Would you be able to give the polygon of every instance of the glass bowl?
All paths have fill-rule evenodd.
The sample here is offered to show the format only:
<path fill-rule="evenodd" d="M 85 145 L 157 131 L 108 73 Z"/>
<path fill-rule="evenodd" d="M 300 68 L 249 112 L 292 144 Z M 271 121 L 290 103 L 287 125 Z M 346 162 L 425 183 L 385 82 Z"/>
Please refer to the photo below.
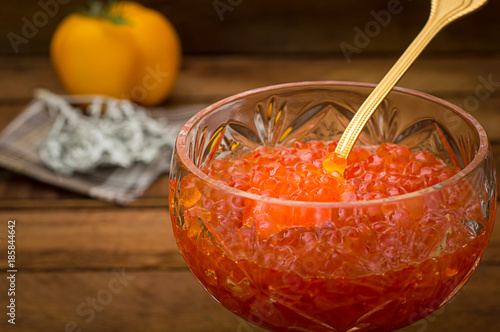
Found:
<path fill-rule="evenodd" d="M 220 159 L 241 156 L 259 146 L 289 146 L 298 140 L 336 141 L 355 112 L 375 86 L 371 84 L 343 82 L 302 82 L 260 88 L 235 95 L 207 107 L 187 122 L 178 135 L 171 166 L 169 203 L 173 228 L 178 247 L 193 274 L 208 292 L 226 308 L 250 322 L 273 331 L 388 331 L 412 324 L 442 306 L 461 288 L 474 272 L 489 241 L 496 212 L 496 182 L 493 161 L 487 136 L 480 124 L 465 111 L 443 100 L 417 91 L 395 88 L 371 118 L 356 144 L 368 147 L 388 142 L 429 151 L 460 171 L 450 178 L 429 188 L 390 198 L 359 202 L 304 202 L 265 197 L 238 190 L 207 176 L 201 169 Z M 263 223 L 282 223 L 284 218 L 290 226 L 263 238 L 258 231 Z"/>

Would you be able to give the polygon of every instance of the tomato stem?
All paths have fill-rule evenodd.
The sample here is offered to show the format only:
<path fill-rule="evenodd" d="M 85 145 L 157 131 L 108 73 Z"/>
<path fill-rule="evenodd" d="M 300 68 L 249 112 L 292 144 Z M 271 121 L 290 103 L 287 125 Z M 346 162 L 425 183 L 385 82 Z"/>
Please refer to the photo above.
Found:
<path fill-rule="evenodd" d="M 92 1 L 89 6 L 89 14 L 92 16 L 100 17 L 103 16 L 104 12 L 103 8 L 104 6 L 102 2 L 98 1 Z"/>
<path fill-rule="evenodd" d="M 121 24 L 126 23 L 125 19 L 119 14 L 111 12 L 111 9 L 116 0 L 109 0 L 104 3 L 101 1 L 94 0 L 88 2 L 88 11 L 85 13 L 93 17 L 97 17 L 105 19 L 110 21 L 116 24 Z"/>

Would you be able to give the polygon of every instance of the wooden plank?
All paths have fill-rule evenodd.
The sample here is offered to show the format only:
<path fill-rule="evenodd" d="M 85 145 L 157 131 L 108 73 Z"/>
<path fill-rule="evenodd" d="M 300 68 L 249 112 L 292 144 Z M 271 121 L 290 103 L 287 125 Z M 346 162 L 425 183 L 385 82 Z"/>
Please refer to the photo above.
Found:
<path fill-rule="evenodd" d="M 371 58 L 347 65 L 344 60 L 320 58 L 267 58 L 224 56 L 226 57 L 188 57 L 185 62 L 185 68 L 172 98 L 166 106 L 183 105 L 196 102 L 209 103 L 235 93 L 266 85 L 293 81 L 314 80 L 348 80 L 376 82 L 393 61 L 389 58 Z M 496 166 L 500 175 L 500 131 L 498 127 L 500 123 L 500 95 L 497 90 L 500 79 L 500 60 L 494 57 L 481 57 L 475 56 L 456 58 L 446 57 L 441 58 L 423 59 L 418 61 L 399 85 L 431 93 L 459 105 L 465 105 L 485 128 L 492 142 L 496 160 Z M 31 98 L 33 88 L 42 86 L 50 88 L 57 92 L 62 91 L 46 57 L 31 57 L 8 58 L 0 58 L 0 71 L 5 79 L 0 81 L 0 130 L 18 115 Z M 24 177 L 5 172 L 0 179 L 0 208 L 15 208 L 94 207 L 114 207 L 114 205 L 92 200 L 84 196 L 29 180 Z M 163 206 L 168 192 L 168 182 L 165 175 L 154 184 L 143 196 L 144 200 L 138 201 L 131 206 Z M 482 94 L 490 92 L 486 98 L 476 96 L 478 90 Z M 489 79 L 494 82 L 484 86 Z"/>
<path fill-rule="evenodd" d="M 141 2 L 164 13 L 178 30 L 184 50 L 187 54 L 221 54 L 225 53 L 242 54 L 332 54 L 341 57 L 342 51 L 340 44 L 344 42 L 356 47 L 364 54 L 396 52 L 400 53 L 423 26 L 429 13 L 429 1 L 390 1 L 384 0 L 358 1 L 338 1 L 320 0 L 312 2 L 293 0 L 257 1 L 205 1 L 201 3 L 195 0 L 173 1 L 145 0 Z M 496 16 L 500 9 L 498 2 L 490 1 L 486 7 L 452 25 L 440 33 L 429 47 L 428 52 L 452 51 L 460 52 L 492 50 L 499 51 L 498 35 L 499 23 Z M 33 16 L 44 12 L 36 0 L 21 2 L 4 2 L 2 9 L 0 35 L 7 36 L 10 32 L 26 38 L 26 42 L 18 46 L 19 54 L 46 54 L 53 31 L 66 14 L 85 2 L 85 0 L 74 0 L 56 10 L 53 17 L 40 24 L 32 35 L 23 34 L 23 17 L 33 23 Z M 7 38 L 0 40 L 0 53 L 13 55 L 17 52 Z M 397 11 L 387 17 L 373 12 L 387 11 L 389 2 L 399 4 Z M 356 27 L 369 36 L 356 42 Z M 215 7 L 216 3 L 223 6 L 218 11 Z"/>
<path fill-rule="evenodd" d="M 36 209 L 2 210 L 0 220 L 16 219 L 17 264 L 21 270 L 36 270 L 101 269 L 118 267 L 133 268 L 177 268 L 186 266 L 177 249 L 165 200 L 165 207 L 159 208 L 75 209 Z M 500 265 L 500 226 L 496 225 L 483 258 L 484 265 Z M 6 251 L 0 251 L 0 270 L 5 269 L 7 264 Z M 0 228 L 0 239 L 7 237 L 7 227 Z M 497 213 L 496 222 L 500 224 L 500 213 Z"/>
<path fill-rule="evenodd" d="M 24 99 L 20 102 L 25 103 L 33 98 L 33 90 L 37 88 L 45 88 L 58 93 L 63 93 L 62 87 L 54 71 L 53 70 L 47 57 L 36 57 L 32 58 L 20 57 L 2 58 L 0 61 L 0 71 L 2 74 L 0 98 L 0 103 L 3 107 L 8 100 L 8 106 L 13 103 L 16 99 Z M 19 105 L 19 101 L 15 104 Z"/>
<path fill-rule="evenodd" d="M 188 99 L 192 96 L 210 98 L 223 97 L 244 91 L 268 85 L 290 82 L 324 80 L 366 82 L 377 83 L 397 58 L 389 57 L 364 59 L 347 64 L 344 60 L 320 58 L 316 59 L 306 58 L 298 59 L 266 58 L 224 57 L 197 57 L 187 59 L 186 67 L 182 74 L 174 97 Z M 488 95 L 488 99 L 499 96 L 498 85 L 500 78 L 500 62 L 497 57 L 486 56 L 461 58 L 448 56 L 441 58 L 424 58 L 417 61 L 398 84 L 399 86 L 424 92 L 443 98 L 455 98 L 460 101 L 475 94 L 476 88 L 490 77 L 498 86 L 493 87 L 494 91 Z"/>
<path fill-rule="evenodd" d="M 366 59 L 355 64 L 345 65 L 345 61 L 326 59 L 272 59 L 241 57 L 188 57 L 186 61 L 185 68 L 168 106 L 181 105 L 195 101 L 208 103 L 230 95 L 251 89 L 268 85 L 294 81 L 325 80 L 377 82 L 392 63 L 392 58 Z M 448 100 L 466 108 L 485 125 L 498 123 L 500 110 L 500 94 L 498 90 L 500 83 L 500 60 L 496 58 L 469 57 L 461 59 L 447 57 L 443 59 L 427 59 L 419 60 L 399 85 L 405 87 L 429 93 Z M 6 126 L 26 105 L 32 97 L 33 89 L 42 86 L 63 93 L 47 59 L 41 58 L 0 59 L 0 71 L 7 79 L 0 81 L 0 129 Z M 498 132 L 491 130 L 491 134 Z"/>
<path fill-rule="evenodd" d="M 326 58 L 285 58 L 221 56 L 215 57 L 192 57 L 185 57 L 183 70 L 169 104 L 180 104 L 212 102 L 236 93 L 268 85 L 290 82 L 324 80 L 371 82 L 376 84 L 397 58 L 392 56 L 365 58 L 348 63 L 344 59 Z M 478 55 L 465 57 L 448 55 L 444 57 L 422 58 L 415 63 L 398 85 L 404 87 L 432 94 L 442 98 L 455 98 L 462 100 L 476 93 L 476 88 L 491 78 L 493 82 L 492 90 L 487 99 L 499 96 L 498 85 L 500 81 L 500 60 L 495 56 Z M 0 70 L 3 78 L 0 82 L 0 105 L 10 108 L 12 103 L 17 108 L 32 98 L 34 88 L 43 87 L 59 93 L 63 91 L 46 57 L 2 57 L 0 61 Z M 483 94 L 488 91 L 481 89 Z"/>
<path fill-rule="evenodd" d="M 33 180 L 23 175 L 13 173 L 6 170 L 0 170 L 0 209 L 35 208 L 64 208 L 79 207 L 116 208 L 117 204 L 97 200 L 81 194 L 72 192 L 64 189 Z M 142 195 L 140 200 L 133 202 L 127 206 L 134 207 L 150 207 L 148 206 L 160 207 L 165 206 L 169 189 L 168 174 L 164 174 L 157 179 L 149 189 Z"/>
<path fill-rule="evenodd" d="M 121 284 L 113 280 L 118 277 L 110 270 L 95 272 L 18 272 L 16 279 L 16 297 L 17 313 L 15 326 L 9 326 L 6 319 L 0 320 L 0 330 L 5 331 L 29 332 L 34 331 L 41 332 L 64 331 L 67 324 L 74 324 L 84 331 L 99 331 L 202 332 L 210 331 L 225 332 L 243 331 L 264 332 L 264 330 L 248 324 L 228 311 L 210 297 L 186 270 L 170 271 L 147 271 L 118 268 Z M 498 308 L 500 304 L 500 284 L 498 280 L 500 273 L 500 266 L 480 266 L 461 292 L 449 303 L 430 316 L 399 332 L 415 332 L 424 330 L 429 332 L 482 331 L 500 331 L 500 320 L 498 316 Z M 7 285 L 3 276 L 0 288 L 2 294 L 7 294 Z M 89 302 L 96 298 L 96 310 Z"/>
<path fill-rule="evenodd" d="M 112 282 L 111 287 L 119 290 L 112 294 L 111 300 L 103 297 L 107 304 L 100 307 L 101 311 L 94 310 L 87 303 L 88 298 L 100 298 L 102 292 L 110 291 L 110 282 L 116 277 L 111 270 L 99 272 L 65 273 L 18 273 L 16 298 L 17 306 L 16 324 L 11 331 L 65 331 L 65 327 L 68 322 L 74 322 L 84 331 L 160 331 L 176 332 L 235 331 L 239 323 L 238 318 L 214 301 L 200 286 L 188 271 L 146 271 L 126 270 L 118 269 L 123 284 Z M 0 330 L 4 331 L 7 326 L 6 319 L 1 319 Z M 2 294 L 6 294 L 5 282 L 1 281 Z M 78 315 L 77 308 L 82 303 L 83 314 Z M 256 332 L 265 330 L 255 328 Z M 92 310 L 95 316 L 91 316 Z"/>
<path fill-rule="evenodd" d="M 101 209 L 104 208 L 109 209 L 124 208 L 117 204 L 91 198 L 81 195 L 77 198 L 72 199 L 62 198 L 59 196 L 48 198 L 39 198 L 34 195 L 32 197 L 20 199 L 5 199 L 0 202 L 0 209 L 35 209 L 48 210 L 52 209 L 93 208 Z M 167 204 L 168 196 L 166 196 L 155 198 L 149 198 L 144 196 L 129 204 L 127 207 L 134 208 L 158 208 L 165 207 Z M 50 193 L 53 188 L 45 184 L 41 192 L 45 197 L 45 194 Z M 29 178 L 24 181 L 30 182 Z"/>
<path fill-rule="evenodd" d="M 17 266 L 21 269 L 26 270 L 41 269 L 45 270 L 103 268 L 123 267 L 130 268 L 149 267 L 162 268 L 169 267 L 176 268 L 186 266 L 178 252 L 172 230 L 166 199 L 162 208 L 70 209 L 36 209 L 2 210 L 0 220 L 16 219 Z M 7 260 L 5 251 L 0 251 L 0 269 L 6 269 Z M 7 238 L 7 229 L 0 230 L 0 238 Z"/>

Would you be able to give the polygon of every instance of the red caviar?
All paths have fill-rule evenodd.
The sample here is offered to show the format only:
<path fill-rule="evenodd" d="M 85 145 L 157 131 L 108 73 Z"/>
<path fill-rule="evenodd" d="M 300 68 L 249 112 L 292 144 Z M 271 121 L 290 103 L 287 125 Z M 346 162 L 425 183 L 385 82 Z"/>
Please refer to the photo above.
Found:
<path fill-rule="evenodd" d="M 375 149 L 355 147 L 348 158 L 344 177 L 335 171 L 328 173 L 323 168 L 323 159 L 335 150 L 336 143 L 310 141 L 294 143 L 291 147 L 260 147 L 240 158 L 215 160 L 202 172 L 228 186 L 259 195 L 284 200 L 282 204 L 270 201 L 247 198 L 218 189 L 190 174 L 171 184 L 178 192 L 170 195 L 174 230 L 181 252 L 193 273 L 213 296 L 231 311 L 252 322 L 275 331 L 388 331 L 413 323 L 435 310 L 466 281 L 479 261 L 492 228 L 490 222 L 484 228 L 481 206 L 476 194 L 464 181 L 440 190 L 398 201 L 373 204 L 361 204 L 317 206 L 286 204 L 287 201 L 331 202 L 355 202 L 394 197 L 432 186 L 452 177 L 458 172 L 428 151 L 412 152 L 408 147 L 385 143 Z"/>
<path fill-rule="evenodd" d="M 323 168 L 327 173 L 337 172 L 343 176 L 347 165 L 347 159 L 340 155 L 336 152 L 334 151 L 329 154 L 324 158 L 322 162 Z"/>
<path fill-rule="evenodd" d="M 345 179 L 340 173 L 340 167 L 331 172 L 324 171 L 332 168 L 324 167 L 325 159 L 336 148 L 336 143 L 325 143 L 317 141 L 295 142 L 293 147 L 278 146 L 274 148 L 260 147 L 239 159 L 216 160 L 204 172 L 211 177 L 238 189 L 264 196 L 297 201 L 335 202 L 379 199 L 403 194 L 419 190 L 441 182 L 456 174 L 457 170 L 449 167 L 441 160 L 428 151 L 420 151 L 413 153 L 410 148 L 391 144 L 382 144 L 373 154 L 361 147 L 355 147 L 349 156 L 345 170 Z"/>
<path fill-rule="evenodd" d="M 326 143 L 314 140 L 307 142 L 295 142 L 292 147 L 279 146 L 274 148 L 260 147 L 247 155 L 237 159 L 223 159 L 214 161 L 204 172 L 209 176 L 235 188 L 263 196 L 295 201 L 330 202 L 348 202 L 380 199 L 412 192 L 437 184 L 456 174 L 457 170 L 451 168 L 428 151 L 420 151 L 413 153 L 410 148 L 391 144 L 383 144 L 372 153 L 361 147 L 354 147 L 345 166 L 344 176 L 338 172 L 336 166 L 344 167 L 335 159 L 328 161 L 338 142 Z M 259 235 L 266 237 L 288 227 L 305 227 L 318 226 L 317 219 L 304 216 L 294 218 L 281 208 L 277 210 L 256 203 L 254 210 L 249 210 L 243 221 L 244 226 L 251 227 L 255 221 Z M 265 216 L 264 220 L 255 220 L 254 215 Z M 336 171 L 326 172 L 333 169 Z"/>

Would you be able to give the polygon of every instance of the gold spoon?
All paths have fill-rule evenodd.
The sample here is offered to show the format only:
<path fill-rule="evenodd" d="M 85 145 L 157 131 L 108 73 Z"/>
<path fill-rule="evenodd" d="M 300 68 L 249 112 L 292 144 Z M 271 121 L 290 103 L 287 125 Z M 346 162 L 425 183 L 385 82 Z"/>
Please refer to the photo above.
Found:
<path fill-rule="evenodd" d="M 475 10 L 485 4 L 488 0 L 432 0 L 430 16 L 426 24 L 414 40 L 360 107 L 346 128 L 334 152 L 325 157 L 323 161 L 323 168 L 329 173 L 336 171 L 343 175 L 347 162 L 347 158 L 359 135 L 368 120 L 372 114 L 411 65 L 427 45 L 438 32 L 447 25 L 457 19 Z"/>

